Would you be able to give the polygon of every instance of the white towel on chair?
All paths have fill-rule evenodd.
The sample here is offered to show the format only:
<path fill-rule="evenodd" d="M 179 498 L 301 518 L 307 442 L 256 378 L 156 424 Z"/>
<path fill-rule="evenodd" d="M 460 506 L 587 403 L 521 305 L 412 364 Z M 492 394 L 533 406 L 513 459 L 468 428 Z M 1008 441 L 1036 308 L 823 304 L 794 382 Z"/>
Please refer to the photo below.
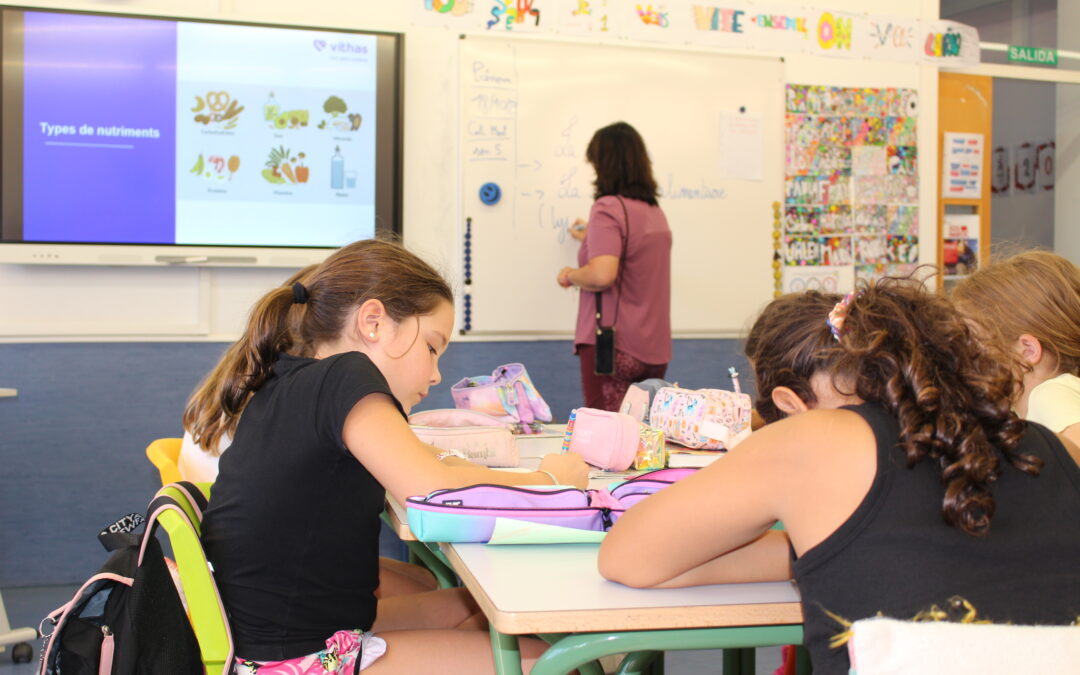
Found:
<path fill-rule="evenodd" d="M 877 617 L 856 621 L 853 626 L 853 636 L 848 645 L 853 675 L 893 675 L 915 673 L 922 675 L 949 675 L 1001 673 L 1034 673 L 1047 674 L 1080 672 L 1080 626 L 1024 626 L 1000 624 L 963 624 L 944 622 L 913 622 Z"/>

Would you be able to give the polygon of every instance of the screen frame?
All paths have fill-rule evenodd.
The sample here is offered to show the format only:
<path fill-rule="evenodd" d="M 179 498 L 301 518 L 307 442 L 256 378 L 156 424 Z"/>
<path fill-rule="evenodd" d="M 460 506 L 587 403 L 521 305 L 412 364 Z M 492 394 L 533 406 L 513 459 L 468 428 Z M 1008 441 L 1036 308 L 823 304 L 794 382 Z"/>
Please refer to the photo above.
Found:
<path fill-rule="evenodd" d="M 376 134 L 375 238 L 401 240 L 403 231 L 403 155 L 404 33 L 342 27 L 331 27 L 142 14 L 32 7 L 0 4 L 0 12 L 35 12 L 71 15 L 88 15 L 161 21 L 176 23 L 197 23 L 277 29 L 357 34 L 375 37 L 377 43 Z M 0 264 L 180 266 L 233 267 L 300 267 L 320 262 L 338 247 L 307 247 L 219 245 L 159 244 L 17 241 L 5 239 L 0 226 Z M 18 221 L 22 220 L 22 107 L 15 106 L 18 115 L 0 114 L 0 139 L 19 138 L 19 143 L 4 142 L 0 152 L 0 217 L 7 223 L 13 209 L 18 209 Z M 6 100 L 13 85 L 21 92 L 21 80 L 14 84 L 7 69 L 0 69 L 0 97 Z M 7 59 L 10 42 L 4 39 L 6 33 L 0 32 L 0 53 Z M 18 194 L 19 198 L 5 201 L 2 194 Z M 15 181 L 19 188 L 13 192 L 9 181 Z M 11 165 L 18 168 L 13 172 L 6 169 Z"/>

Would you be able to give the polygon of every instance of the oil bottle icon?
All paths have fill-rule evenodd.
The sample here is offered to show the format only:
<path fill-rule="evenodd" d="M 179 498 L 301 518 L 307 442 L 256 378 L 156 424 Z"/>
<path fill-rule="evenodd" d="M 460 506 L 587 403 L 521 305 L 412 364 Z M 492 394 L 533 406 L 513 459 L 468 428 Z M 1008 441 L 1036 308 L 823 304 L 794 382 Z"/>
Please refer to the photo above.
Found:
<path fill-rule="evenodd" d="M 344 158 L 340 151 L 340 146 L 336 146 L 334 154 L 331 159 L 331 188 L 335 190 L 340 190 L 344 189 L 345 178 L 344 163 Z"/>

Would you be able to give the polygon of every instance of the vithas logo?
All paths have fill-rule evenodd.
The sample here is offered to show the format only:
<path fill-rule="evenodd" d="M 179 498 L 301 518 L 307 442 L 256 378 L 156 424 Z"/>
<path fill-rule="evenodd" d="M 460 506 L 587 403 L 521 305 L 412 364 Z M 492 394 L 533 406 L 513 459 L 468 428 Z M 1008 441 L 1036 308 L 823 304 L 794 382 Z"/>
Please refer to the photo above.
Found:
<path fill-rule="evenodd" d="M 313 41 L 313 45 L 317 51 L 322 51 L 326 48 L 327 44 L 325 40 L 318 39 Z"/>

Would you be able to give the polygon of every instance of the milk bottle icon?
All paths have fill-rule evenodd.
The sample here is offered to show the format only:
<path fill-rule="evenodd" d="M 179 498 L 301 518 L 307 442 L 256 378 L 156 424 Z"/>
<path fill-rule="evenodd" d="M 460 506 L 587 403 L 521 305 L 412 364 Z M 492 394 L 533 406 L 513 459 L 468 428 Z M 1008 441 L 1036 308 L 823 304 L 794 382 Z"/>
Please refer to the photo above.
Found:
<path fill-rule="evenodd" d="M 336 146 L 334 154 L 331 159 L 331 188 L 335 190 L 340 190 L 344 188 L 344 159 L 340 152 L 340 146 Z"/>

